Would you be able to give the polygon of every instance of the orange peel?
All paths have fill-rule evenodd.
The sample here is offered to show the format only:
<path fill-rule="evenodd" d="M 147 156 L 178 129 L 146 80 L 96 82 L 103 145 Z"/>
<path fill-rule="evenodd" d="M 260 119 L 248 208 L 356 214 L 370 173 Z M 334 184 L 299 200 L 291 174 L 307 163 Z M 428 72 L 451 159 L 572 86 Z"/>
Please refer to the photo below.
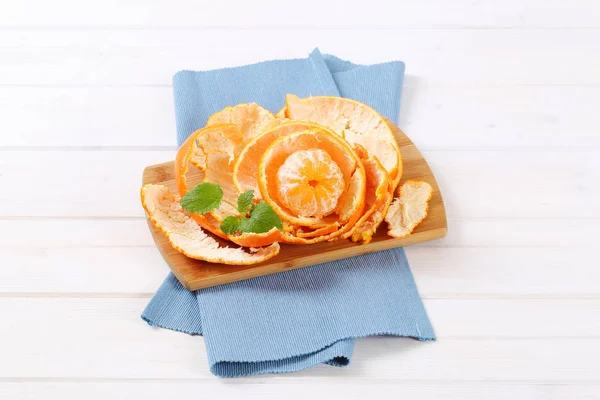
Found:
<path fill-rule="evenodd" d="M 284 236 L 282 232 L 276 228 L 274 228 L 269 231 L 264 233 L 256 234 L 258 233 L 244 233 L 235 235 L 231 235 L 226 238 L 239 246 L 254 248 L 252 247 L 261 247 L 270 245 L 277 242 L 282 242 L 285 240 Z"/>
<path fill-rule="evenodd" d="M 178 150 L 174 164 L 175 174 L 175 182 L 180 196 L 183 197 L 188 190 L 187 176 L 197 137 L 204 134 L 209 131 L 220 131 L 224 129 L 228 129 L 236 126 L 229 124 L 223 125 L 215 125 L 203 128 L 193 133 Z M 215 218 L 211 213 L 205 214 L 190 214 L 190 217 L 198 223 L 202 227 L 220 238 L 227 239 L 227 236 L 220 229 L 220 221 Z M 199 177 L 204 180 L 204 174 Z"/>
<path fill-rule="evenodd" d="M 388 192 L 386 193 L 382 202 L 368 218 L 356 227 L 352 233 L 351 240 L 354 242 L 362 241 L 363 244 L 369 244 L 377 229 L 384 220 L 390 205 L 393 199 L 393 190 L 391 181 L 390 180 Z"/>
<path fill-rule="evenodd" d="M 326 126 L 339 134 L 343 134 L 346 140 L 352 145 L 358 144 L 364 147 L 370 155 L 376 157 L 386 170 L 396 187 L 402 175 L 402 159 L 399 147 L 392 130 L 383 117 L 372 108 L 365 104 L 349 99 L 337 97 L 323 96 L 310 97 L 301 99 L 294 95 L 288 94 L 286 98 L 285 116 L 292 119 L 311 121 Z"/>
<path fill-rule="evenodd" d="M 243 103 L 232 107 L 227 107 L 209 117 L 206 126 L 226 124 L 232 124 L 237 126 L 243 137 L 245 142 L 265 131 L 282 123 L 281 119 L 275 117 L 272 112 L 265 109 L 256 103 Z"/>
<path fill-rule="evenodd" d="M 351 230 L 341 237 L 344 239 L 351 237 L 355 242 L 360 240 L 369 241 L 378 225 L 376 221 L 381 222 L 382 218 L 375 218 L 371 219 L 372 214 L 377 211 L 385 200 L 388 191 L 393 191 L 392 184 L 386 171 L 376 157 L 369 157 L 367 152 L 361 145 L 356 145 L 356 151 L 364 164 L 367 180 L 365 199 L 365 209 L 363 213 Z M 368 225 L 369 221 L 375 222 Z M 360 228 L 366 225 L 367 226 L 363 229 Z"/>
<path fill-rule="evenodd" d="M 259 247 L 282 241 L 281 233 L 268 232 L 259 234 L 253 233 L 247 233 L 239 235 L 225 235 L 220 228 L 220 224 L 226 216 L 236 214 L 236 210 L 223 201 L 219 209 L 204 214 L 194 214 L 190 212 L 189 216 L 203 228 L 221 238 L 229 240 L 241 246 L 248 247 Z M 197 137 L 203 135 L 209 135 L 231 129 L 237 129 L 235 125 L 225 124 L 208 126 L 192 134 L 180 148 L 175 161 L 175 180 L 180 197 L 189 191 L 187 177 Z M 222 187 L 224 194 L 224 199 L 234 204 L 237 202 L 237 191 L 232 182 L 230 169 L 229 154 L 221 152 L 215 149 L 211 149 L 206 158 L 207 163 L 202 180 L 217 183 Z"/>
<path fill-rule="evenodd" d="M 265 131 L 248 142 L 235 161 L 233 168 L 233 180 L 235 185 L 240 192 L 251 190 L 255 190 L 255 196 L 260 197 L 260 191 L 258 185 L 258 167 L 261 157 L 272 143 L 280 137 L 289 135 L 293 133 L 309 129 L 320 130 L 333 134 L 336 134 L 327 128 L 311 122 L 301 121 L 286 121 L 277 126 Z"/>
<path fill-rule="evenodd" d="M 215 151 L 219 151 L 228 154 L 230 160 L 235 160 L 242 149 L 244 144 L 244 139 L 243 135 L 237 126 L 232 124 L 222 124 L 219 129 L 203 129 L 201 133 L 195 135 L 195 140 L 191 143 L 192 149 L 192 154 L 190 158 L 190 162 L 199 169 L 204 171 L 206 168 L 206 160 L 207 154 Z"/>
<path fill-rule="evenodd" d="M 338 230 L 340 226 L 340 222 L 335 222 L 335 223 L 319 228 L 312 230 L 304 230 L 302 227 L 297 230 L 296 236 L 300 238 L 312 238 L 330 234 Z"/>
<path fill-rule="evenodd" d="M 188 257 L 213 263 L 220 263 L 232 265 L 247 265 L 259 263 L 268 260 L 279 253 L 280 247 L 278 243 L 274 243 L 264 248 L 251 248 L 248 252 L 240 248 L 223 247 L 213 238 L 205 233 L 197 223 L 185 214 L 179 203 L 180 197 L 169 190 L 166 186 L 149 184 L 141 188 L 141 196 L 142 204 L 152 224 L 164 234 L 175 249 Z"/>
<path fill-rule="evenodd" d="M 400 188 L 399 193 L 399 197 L 392 202 L 385 217 L 389 229 L 388 235 L 397 238 L 404 238 L 411 234 L 418 224 L 424 220 L 428 213 L 429 201 L 431 198 L 433 190 L 430 184 L 426 182 L 413 180 L 407 180 Z"/>
<path fill-rule="evenodd" d="M 286 95 L 286 105 L 275 115 L 254 102 L 224 108 L 210 117 L 205 127 L 193 133 L 178 150 L 175 162 L 175 179 L 178 195 L 170 193 L 166 187 L 148 185 L 142 188 L 142 202 L 152 222 L 163 231 L 175 249 L 191 257 L 229 264 L 250 264 L 268 259 L 279 252 L 279 243 L 309 244 L 348 238 L 355 242 L 369 243 L 380 224 L 385 220 L 389 226 L 389 236 L 407 237 L 427 215 L 432 189 L 426 182 L 408 181 L 398 189 L 399 197 L 394 200 L 394 193 L 401 179 L 403 170 L 402 157 L 394 135 L 398 128 L 367 105 L 350 99 L 322 96 L 301 99 L 293 95 Z M 221 222 L 228 216 L 239 216 L 236 205 L 239 194 L 253 189 L 255 200 L 264 199 L 282 219 L 283 229 L 274 228 L 264 233 L 238 233 L 226 236 L 220 229 Z M 218 208 L 202 215 L 184 212 L 178 202 L 191 186 L 201 182 L 209 182 L 221 185 L 224 200 Z M 204 230 L 250 250 L 220 247 L 219 242 L 206 234 Z"/>
<path fill-rule="evenodd" d="M 228 216 L 237 215 L 239 211 L 230 204 L 237 204 L 237 200 L 240 193 L 235 186 L 233 182 L 231 165 L 229 155 L 226 153 L 216 150 L 206 155 L 206 168 L 203 182 L 219 184 L 223 192 L 223 200 L 218 208 L 209 212 L 220 222 Z"/>
<path fill-rule="evenodd" d="M 328 153 L 331 158 L 331 162 L 338 166 L 344 181 L 344 190 L 337 200 L 344 205 L 343 211 L 345 220 L 349 220 L 356 214 L 361 212 L 364 205 L 364 194 L 366 186 L 366 179 L 363 165 L 354 151 L 338 136 L 319 130 L 307 130 L 298 132 L 279 138 L 266 150 L 261 159 L 258 170 L 259 189 L 262 197 L 275 211 L 281 218 L 294 225 L 307 226 L 313 226 L 323 223 L 323 218 L 328 214 L 313 216 L 299 216 L 277 200 L 280 192 L 280 182 L 278 182 L 278 172 L 290 156 L 296 152 L 311 149 L 318 149 Z M 349 201 L 353 198 L 357 198 L 357 201 Z"/>

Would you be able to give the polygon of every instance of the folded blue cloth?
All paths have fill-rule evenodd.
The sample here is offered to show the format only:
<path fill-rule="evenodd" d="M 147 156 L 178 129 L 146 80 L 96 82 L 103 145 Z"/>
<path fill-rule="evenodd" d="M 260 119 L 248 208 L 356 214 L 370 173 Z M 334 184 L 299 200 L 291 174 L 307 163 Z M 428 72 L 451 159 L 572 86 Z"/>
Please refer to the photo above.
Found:
<path fill-rule="evenodd" d="M 356 338 L 374 335 L 408 336 L 422 340 L 434 340 L 435 336 L 418 293 L 403 249 L 400 248 L 191 292 L 187 291 L 172 274 L 167 277 L 142 314 L 142 318 L 151 325 L 204 336 L 211 372 L 218 376 L 230 377 L 267 373 L 293 372 L 321 363 L 342 367 L 349 363 Z M 241 67 L 202 72 L 179 71 L 173 79 L 176 113 L 178 145 L 194 131 L 204 126 L 209 116 L 227 106 L 245 102 L 256 102 L 276 113 L 285 104 L 285 95 L 291 93 L 302 97 L 321 95 L 344 96 L 366 103 L 391 120 L 397 122 L 404 69 L 402 61 L 368 66 L 356 65 L 330 55 L 322 55 L 316 48 L 307 59 L 269 61 Z"/>

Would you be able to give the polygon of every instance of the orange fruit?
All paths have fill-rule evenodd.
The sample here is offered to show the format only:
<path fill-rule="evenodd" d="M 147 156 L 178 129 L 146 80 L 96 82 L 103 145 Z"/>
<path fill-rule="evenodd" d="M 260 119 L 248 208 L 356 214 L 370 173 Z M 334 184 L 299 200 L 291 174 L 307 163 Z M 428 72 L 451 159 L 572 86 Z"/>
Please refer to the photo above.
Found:
<path fill-rule="evenodd" d="M 400 188 L 399 193 L 399 197 L 392 202 L 385 217 L 389 229 L 388 235 L 397 238 L 403 238 L 411 234 L 411 233 L 420 222 L 424 220 L 428 212 L 428 207 L 432 194 L 432 188 L 429 183 L 421 181 L 409 180 L 404 183 Z"/>
<path fill-rule="evenodd" d="M 338 201 L 344 190 L 344 181 L 342 173 L 338 165 L 334 162 L 326 151 L 319 149 L 298 150 L 290 155 L 280 167 L 277 173 L 278 199 L 282 204 L 297 215 L 304 217 L 321 217 L 329 214 L 336 208 Z"/>
<path fill-rule="evenodd" d="M 258 185 L 258 167 L 260 159 L 267 149 L 277 138 L 308 129 L 322 130 L 332 134 L 334 132 L 326 128 L 314 123 L 302 121 L 286 121 L 280 125 L 264 132 L 252 139 L 243 149 L 235 161 L 233 168 L 233 177 L 234 183 L 240 192 L 251 190 L 255 190 L 255 196 L 260 197 L 260 193 Z"/>
<path fill-rule="evenodd" d="M 346 98 L 324 96 L 310 97 L 301 99 L 294 95 L 286 95 L 285 116 L 292 119 L 311 121 L 326 126 L 339 134 L 343 134 L 346 140 L 352 145 L 358 144 L 364 147 L 370 155 L 376 157 L 389 174 L 390 178 L 394 183 L 399 182 L 402 172 L 402 160 L 400 150 L 394 135 L 384 118 L 373 109 L 365 104 Z"/>
<path fill-rule="evenodd" d="M 274 243 L 267 247 L 246 252 L 241 248 L 222 247 L 215 239 L 205 233 L 200 226 L 184 213 L 179 203 L 180 197 L 169 190 L 166 186 L 149 184 L 142 187 L 141 192 L 142 204 L 154 226 L 163 232 L 173 247 L 181 253 L 191 258 L 209 262 L 236 265 L 246 265 L 255 264 L 270 259 L 279 253 L 280 247 L 278 243 Z"/>
<path fill-rule="evenodd" d="M 364 168 L 354 151 L 339 137 L 322 130 L 311 129 L 280 137 L 265 151 L 260 161 L 258 172 L 259 189 L 262 197 L 275 211 L 281 218 L 294 225 L 313 226 L 324 223 L 323 218 L 332 213 L 337 209 L 342 209 L 345 221 L 355 214 L 362 212 L 366 180 Z M 303 164 L 305 173 L 312 169 L 320 168 L 327 173 L 316 173 L 317 179 L 298 180 L 289 172 L 295 164 Z M 329 180 L 328 174 L 333 174 L 342 182 L 342 187 Z M 294 195 L 293 199 L 282 202 L 290 193 Z M 305 197 L 299 188 L 304 188 L 308 194 Z M 299 214 L 289 208 L 291 206 L 302 213 Z M 320 185 L 324 186 L 323 190 L 316 190 Z M 335 201 L 336 205 L 332 208 L 329 204 Z M 310 152 L 306 150 L 322 150 L 319 152 Z M 322 157 L 325 152 L 329 157 Z M 316 189 L 308 191 L 311 186 Z M 290 155 L 292 161 L 288 162 Z"/>

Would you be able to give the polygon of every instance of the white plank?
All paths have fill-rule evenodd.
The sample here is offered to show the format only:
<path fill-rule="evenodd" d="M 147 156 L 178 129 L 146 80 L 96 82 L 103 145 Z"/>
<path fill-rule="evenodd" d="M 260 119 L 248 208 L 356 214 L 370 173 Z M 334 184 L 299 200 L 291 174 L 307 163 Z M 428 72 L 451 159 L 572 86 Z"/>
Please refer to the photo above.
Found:
<path fill-rule="evenodd" d="M 423 247 L 445 247 L 544 248 L 566 247 L 571 248 L 592 247 L 597 246 L 597 221 L 585 219 L 569 220 L 535 220 L 513 219 L 489 220 L 449 219 L 449 234 L 442 239 L 412 246 L 411 249 Z M 1 221 L 0 238 L 0 248 L 65 247 L 97 247 L 154 246 L 145 220 L 141 217 L 132 219 L 66 219 L 62 218 L 36 219 L 5 219 Z M 561 235 L 556 234 L 556 223 L 561 224 Z"/>
<path fill-rule="evenodd" d="M 596 248 L 464 248 L 436 248 L 412 246 L 406 250 L 421 296 L 428 299 L 445 298 L 546 298 L 551 297 L 600 298 L 600 289 L 597 284 L 600 279 L 600 272 L 595 261 Z M 0 252 L 0 265 L 17 267 L 0 268 L 0 294 L 11 295 L 44 294 L 54 296 L 149 296 L 159 287 L 169 270 L 155 247 L 110 247 L 64 248 L 47 245 L 41 247 L 20 245 L 23 247 L 3 247 Z"/>
<path fill-rule="evenodd" d="M 95 247 L 119 247 L 140 246 L 153 247 L 154 243 L 145 219 L 141 217 L 132 219 L 25 219 L 10 219 L 1 221 L 2 229 L 0 229 L 0 248 L 4 249 L 17 248 L 23 249 L 32 248 L 82 247 L 86 248 Z"/>
<path fill-rule="evenodd" d="M 490 248 L 436 248 L 413 246 L 406 249 L 407 255 L 420 291 L 423 296 L 432 298 L 441 297 L 550 297 L 554 296 L 569 297 L 598 297 L 599 291 L 597 283 L 600 279 L 600 275 L 595 258 L 596 248 Z"/>
<path fill-rule="evenodd" d="M 598 300 L 590 300 L 565 303 L 540 302 L 522 301 L 512 303 L 513 307 L 504 307 L 501 301 L 489 309 L 486 301 L 442 300 L 447 306 L 440 311 L 447 314 L 451 304 L 456 304 L 455 318 L 438 318 L 432 306 L 433 316 L 440 339 L 434 343 L 421 343 L 413 340 L 393 338 L 373 338 L 358 341 L 352 365 L 344 370 L 323 366 L 299 373 L 297 379 L 313 379 L 334 376 L 429 381 L 452 380 L 470 381 L 489 380 L 511 380 L 557 382 L 589 382 L 600 378 L 600 341 L 597 337 L 600 325 L 590 321 L 589 315 L 598 310 Z M 0 343 L 0 351 L 10 363 L 0 363 L 0 376 L 6 378 L 205 378 L 210 376 L 202 338 L 148 327 L 138 317 L 147 299 L 20 299 L 2 298 L 0 302 L 0 311 L 9 324 L 0 325 L 3 339 Z M 495 338 L 452 338 L 453 333 L 473 332 L 476 327 Z M 596 338 L 583 338 L 573 334 L 584 327 Z M 460 323 L 453 322 L 464 312 L 472 312 L 472 319 L 463 316 Z M 548 329 L 543 338 L 537 338 L 544 330 L 535 323 L 544 324 Z M 537 335 L 535 340 L 521 338 L 529 334 Z M 245 380 L 251 382 L 268 378 L 258 377 Z M 495 315 L 487 314 L 488 309 L 495 310 Z M 564 319 L 565 325 L 553 321 Z M 472 307 L 480 307 L 477 314 Z M 489 323 L 495 317 L 498 321 Z M 575 324 L 571 331 L 569 324 Z"/>
<path fill-rule="evenodd" d="M 144 87 L 66 88 L 44 87 L 0 87 L 0 110 L 5 131 L 0 134 L 0 146 L 144 146 L 176 146 L 175 123 L 172 90 L 168 87 Z"/>
<path fill-rule="evenodd" d="M 0 264 L 18 266 L 18 268 L 0 268 L 0 292 L 17 293 L 51 293 L 57 295 L 67 295 L 71 293 L 109 293 L 118 295 L 143 293 L 146 297 L 155 292 L 166 276 L 169 270 L 156 247 L 121 247 L 69 248 L 33 248 L 3 249 L 0 255 Z"/>
<path fill-rule="evenodd" d="M 406 0 L 391 2 L 384 0 L 374 0 L 366 4 L 358 0 L 325 2 L 307 0 L 299 7 L 273 0 L 222 2 L 199 2 L 191 0 L 166 1 L 112 0 L 84 5 L 74 0 L 62 0 L 51 3 L 29 0 L 22 0 L 4 5 L 0 20 L 0 26 L 21 27 L 41 26 L 56 27 L 171 27 L 194 26 L 223 27 L 236 26 L 274 26 L 284 28 L 290 26 L 324 27 L 339 26 L 349 27 L 366 26 L 429 27 L 433 26 L 452 27 L 460 26 L 479 27 L 499 26 L 504 27 L 563 27 L 598 26 L 598 6 L 593 0 L 577 0 L 566 4 L 559 0 L 546 1 L 543 5 L 534 0 L 521 1 L 511 0 L 500 3 L 490 0 L 478 1 L 458 0 L 451 3 L 429 0 L 416 3 Z M 290 6 L 290 12 L 280 12 Z"/>
<path fill-rule="evenodd" d="M 600 385 L 587 384 L 515 383 L 488 382 L 450 383 L 412 383 L 408 382 L 392 383 L 376 379 L 357 382 L 339 376 L 324 383 L 319 381 L 308 384 L 291 377 L 278 379 L 275 384 L 255 384 L 237 380 L 233 382 L 209 378 L 195 383 L 182 381 L 164 382 L 149 381 L 137 382 L 40 382 L 0 383 L 0 397 L 15 400 L 70 399 L 104 400 L 108 398 L 119 400 L 139 399 L 154 400 L 169 398 L 173 396 L 206 399 L 210 398 L 277 399 L 303 400 L 309 398 L 340 398 L 361 400 L 365 398 L 389 399 L 396 398 L 407 398 L 412 400 L 441 398 L 453 400 L 542 400 L 562 400 L 566 398 L 587 399 L 597 399 L 600 392 Z"/>
<path fill-rule="evenodd" d="M 400 125 L 422 150 L 440 149 L 585 147 L 592 146 L 600 147 L 600 138 L 594 129 L 600 124 L 600 115 L 594 111 L 600 106 L 600 87 L 542 86 L 479 87 L 463 86 L 455 87 L 426 85 L 415 76 L 408 76 L 405 81 Z M 175 146 L 175 127 L 172 89 L 167 87 L 13 87 L 0 87 L 0 110 L 5 131 L 0 137 L 0 146 L 142 146 Z"/>
<path fill-rule="evenodd" d="M 424 151 L 424 156 L 431 167 L 441 188 L 448 215 L 454 217 L 493 218 L 547 218 L 558 217 L 573 218 L 596 217 L 600 216 L 600 205 L 596 199 L 600 197 L 600 190 L 594 183 L 600 181 L 600 159 L 595 151 L 481 151 L 475 152 L 453 151 Z"/>
<path fill-rule="evenodd" d="M 600 338 L 600 321 L 588 317 L 600 311 L 600 300 L 594 299 L 567 300 L 563 299 L 517 299 L 513 300 L 477 299 L 425 299 L 425 306 L 433 322 L 436 334 L 441 341 L 460 339 L 472 339 L 485 340 L 489 339 L 558 338 L 562 339 L 573 338 L 587 339 Z M 145 298 L 4 298 L 0 299 L 0 308 L 6 316 L 11 318 L 15 326 L 4 331 L 11 335 L 15 333 L 15 328 L 25 328 L 30 324 L 34 324 L 37 319 L 50 330 L 59 329 L 58 322 L 65 320 L 65 329 L 78 325 L 97 319 L 88 329 L 92 329 L 105 322 L 115 323 L 118 318 L 124 319 L 113 328 L 106 327 L 103 331 L 111 339 L 117 328 L 131 329 L 131 323 L 138 323 L 137 319 L 149 300 Z M 159 331 L 158 329 L 150 328 L 140 319 L 140 325 L 148 331 Z M 151 337 L 151 333 L 143 335 L 140 339 Z"/>
<path fill-rule="evenodd" d="M 510 300 L 506 299 L 498 300 L 439 300 L 425 299 L 424 303 L 440 341 L 450 338 L 478 338 L 482 339 L 493 338 L 598 338 L 600 334 L 600 319 L 592 317 L 600 313 L 600 300 L 550 300 L 544 299 Z"/>
<path fill-rule="evenodd" d="M 164 162 L 175 157 L 175 151 L 145 151 L 139 152 L 117 151 L 60 151 L 56 152 L 34 151 L 29 152 L 13 151 L 0 152 L 0 183 L 12 191 L 0 191 L 0 215 L 55 216 L 143 216 L 139 196 L 143 170 L 145 166 Z"/>
<path fill-rule="evenodd" d="M 490 148 L 494 149 L 532 147 L 546 148 L 551 147 L 584 147 L 600 145 L 600 139 L 593 127 L 600 125 L 600 116 L 596 111 L 600 106 L 600 87 L 557 86 L 457 87 L 423 85 L 420 79 L 410 75 L 406 77 L 402 100 L 400 125 L 420 149 L 425 150 L 440 148 L 453 149 Z"/>
<path fill-rule="evenodd" d="M 600 205 L 597 200 L 600 195 L 600 188 L 594 183 L 600 181 L 600 157 L 593 151 L 481 151 L 425 151 L 424 155 L 432 168 L 441 187 L 448 216 L 459 218 L 600 218 Z M 79 217 L 102 216 L 119 217 L 142 216 L 143 212 L 139 202 L 139 191 L 142 171 L 145 166 L 174 159 L 174 151 L 52 151 L 0 151 L 0 185 L 11 190 L 0 192 L 0 216 L 58 216 Z"/>
<path fill-rule="evenodd" d="M 562 219 L 558 220 L 546 219 L 513 219 L 509 218 L 497 219 L 488 219 L 474 220 L 449 218 L 448 235 L 442 239 L 417 245 L 417 246 L 434 247 L 466 246 L 477 247 L 534 247 L 538 248 L 567 247 L 576 247 L 597 246 L 597 238 L 594 233 L 597 228 L 597 219 Z M 557 223 L 560 227 L 560 235 L 556 231 Z"/>
<path fill-rule="evenodd" d="M 93 30 L 80 32 L 47 30 L 35 31 L 7 30 L 0 35 L 0 85 L 170 85 L 173 73 L 182 69 L 209 69 L 236 66 L 270 59 L 304 57 L 315 47 L 358 63 L 372 63 L 401 59 L 407 64 L 406 72 L 427 84 L 469 85 L 532 84 L 600 84 L 600 43 L 597 39 L 599 29 L 567 30 L 446 30 L 442 29 L 426 30 L 286 30 L 285 34 L 277 30 L 254 29 L 213 31 L 181 30 L 159 31 L 148 30 L 102 31 Z"/>

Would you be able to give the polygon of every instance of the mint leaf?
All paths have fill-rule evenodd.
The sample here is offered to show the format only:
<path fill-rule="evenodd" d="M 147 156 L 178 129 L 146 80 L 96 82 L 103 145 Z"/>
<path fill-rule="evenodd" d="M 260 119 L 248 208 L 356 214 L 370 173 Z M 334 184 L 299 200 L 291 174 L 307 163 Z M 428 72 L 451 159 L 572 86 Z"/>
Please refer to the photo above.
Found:
<path fill-rule="evenodd" d="M 186 193 L 180 201 L 182 208 L 186 211 L 197 214 L 204 214 L 219 207 L 221 203 L 223 195 L 223 192 L 221 188 L 218 184 L 204 182 L 197 185 L 192 189 Z"/>
<path fill-rule="evenodd" d="M 238 228 L 240 224 L 240 219 L 234 216 L 227 216 L 222 222 L 220 226 L 221 231 L 227 235 L 232 235 L 238 232 Z"/>
<path fill-rule="evenodd" d="M 237 208 L 239 213 L 243 215 L 245 215 L 248 210 L 248 208 L 252 205 L 252 201 L 254 196 L 254 192 L 253 190 L 249 190 L 239 195 Z"/>
<path fill-rule="evenodd" d="M 270 231 L 274 226 L 280 230 L 283 229 L 282 222 L 280 218 L 270 206 L 265 202 L 261 200 L 250 212 L 250 217 L 248 218 L 241 219 L 238 228 L 240 232 L 263 233 Z"/>

